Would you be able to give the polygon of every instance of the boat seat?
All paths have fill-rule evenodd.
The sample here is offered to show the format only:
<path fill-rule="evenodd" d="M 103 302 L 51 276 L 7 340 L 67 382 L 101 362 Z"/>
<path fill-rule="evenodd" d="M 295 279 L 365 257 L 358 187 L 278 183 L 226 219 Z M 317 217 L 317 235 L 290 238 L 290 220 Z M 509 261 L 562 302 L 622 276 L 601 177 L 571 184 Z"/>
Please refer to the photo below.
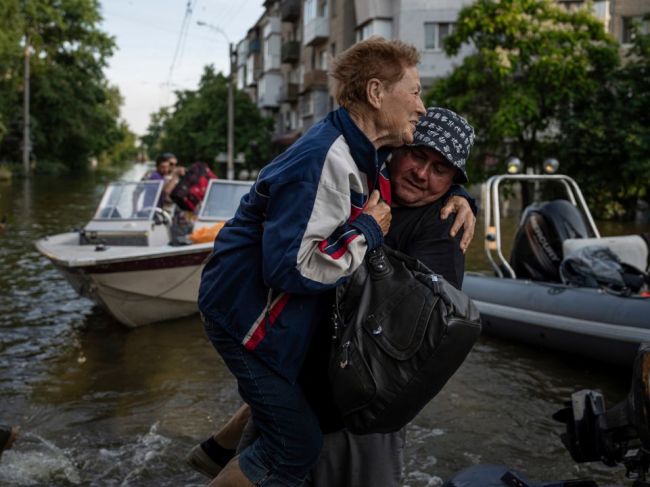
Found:
<path fill-rule="evenodd" d="M 648 245 L 644 239 L 638 235 L 631 235 L 627 236 L 619 236 L 596 238 L 565 239 L 562 243 L 564 256 L 569 255 L 574 251 L 590 245 L 603 245 L 609 248 L 622 262 L 633 266 L 640 270 L 645 271 L 648 269 L 648 260 L 649 252 Z"/>

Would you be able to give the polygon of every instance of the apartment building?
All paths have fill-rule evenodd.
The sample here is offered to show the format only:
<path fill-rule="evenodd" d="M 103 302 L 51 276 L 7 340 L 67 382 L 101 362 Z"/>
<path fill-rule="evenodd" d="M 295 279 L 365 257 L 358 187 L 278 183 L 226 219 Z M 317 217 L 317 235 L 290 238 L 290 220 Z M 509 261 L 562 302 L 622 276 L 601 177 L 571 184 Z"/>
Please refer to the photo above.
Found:
<path fill-rule="evenodd" d="M 336 105 L 329 93 L 327 71 L 332 57 L 353 44 L 374 35 L 400 39 L 416 46 L 423 56 L 418 67 L 424 89 L 429 88 L 435 79 L 445 75 L 472 50 L 466 46 L 453 58 L 447 57 L 442 48 L 444 38 L 453 32 L 460 9 L 474 0 L 265 0 L 265 11 L 237 47 L 237 87 L 247 92 L 265 114 L 274 118 L 276 127 L 274 141 L 280 145 L 288 145 L 315 122 L 323 118 Z M 632 23 L 650 11 L 650 0 L 597 0 L 592 3 L 594 12 L 621 43 L 630 43 Z M 569 9 L 581 8 L 587 2 L 580 0 L 556 0 Z"/>
<path fill-rule="evenodd" d="M 650 0 L 610 0 L 611 8 L 610 22 L 608 27 L 610 32 L 619 42 L 625 46 L 631 43 L 633 35 L 633 23 L 639 23 L 642 33 L 646 34 L 650 33 L 650 21 L 644 20 L 644 16 L 650 13 Z"/>

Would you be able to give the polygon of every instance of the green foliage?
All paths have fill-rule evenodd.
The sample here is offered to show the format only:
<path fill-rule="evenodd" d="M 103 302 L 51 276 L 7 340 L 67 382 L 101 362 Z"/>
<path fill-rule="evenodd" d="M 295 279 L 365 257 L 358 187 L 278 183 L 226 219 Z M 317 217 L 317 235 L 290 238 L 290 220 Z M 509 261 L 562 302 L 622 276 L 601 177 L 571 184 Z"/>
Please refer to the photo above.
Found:
<path fill-rule="evenodd" d="M 12 177 L 12 172 L 10 168 L 5 164 L 0 164 L 0 181 L 6 181 L 11 179 Z"/>
<path fill-rule="evenodd" d="M 200 160 L 213 164 L 216 154 L 227 151 L 227 100 L 228 84 L 227 79 L 222 73 L 215 73 L 213 66 L 206 66 L 197 90 L 180 91 L 176 93 L 177 99 L 172 111 L 165 108 L 152 115 L 147 134 L 141 140 L 148 148 L 151 156 L 164 151 L 174 152 L 185 165 Z M 246 168 L 261 168 L 267 162 L 270 152 L 270 142 L 273 124 L 272 119 L 262 117 L 258 109 L 246 93 L 235 90 L 235 98 L 234 153 L 244 152 L 246 160 Z M 219 168 L 221 172 L 225 172 L 225 168 Z"/>
<path fill-rule="evenodd" d="M 23 34 L 22 30 L 23 18 L 19 2 L 15 0 L 0 0 L 0 11 L 2 15 L 0 19 L 0 143 L 6 137 L 12 124 L 11 112 L 15 106 L 16 95 L 22 83 L 22 49 L 20 44 Z"/>
<path fill-rule="evenodd" d="M 472 177 L 481 177 L 483 162 L 487 156 L 495 157 L 503 164 L 508 155 L 518 155 L 526 166 L 539 167 L 553 146 L 559 123 L 574 104 L 593 95 L 612 75 L 619 63 L 618 46 L 605 31 L 603 24 L 585 8 L 569 12 L 550 0 L 478 0 L 460 11 L 456 31 L 446 39 L 445 50 L 448 55 L 455 55 L 464 44 L 473 44 L 475 53 L 466 58 L 448 77 L 436 82 L 426 97 L 429 104 L 446 106 L 465 114 L 477 130 L 477 139 L 472 162 Z"/>
<path fill-rule="evenodd" d="M 11 14 L 0 21 L 0 74 L 3 80 L 0 84 L 0 142 L 0 153 L 3 159 L 14 162 L 21 159 L 24 33 L 28 35 L 30 44 L 31 104 L 32 157 L 39 163 L 49 167 L 76 169 L 87 167 L 90 157 L 101 157 L 116 151 L 115 147 L 134 139 L 119 121 L 119 107 L 122 101 L 117 89 L 108 85 L 103 70 L 115 46 L 114 39 L 98 29 L 101 19 L 98 0 L 0 0 L 0 5 Z"/>
<path fill-rule="evenodd" d="M 637 32 L 632 47 L 626 54 L 622 67 L 592 95 L 576 102 L 572 110 L 561 122 L 562 129 L 557 151 L 567 169 L 580 176 L 581 182 L 585 185 L 596 214 L 605 218 L 618 217 L 628 219 L 633 218 L 638 198 L 649 198 L 650 192 L 650 36 Z"/>

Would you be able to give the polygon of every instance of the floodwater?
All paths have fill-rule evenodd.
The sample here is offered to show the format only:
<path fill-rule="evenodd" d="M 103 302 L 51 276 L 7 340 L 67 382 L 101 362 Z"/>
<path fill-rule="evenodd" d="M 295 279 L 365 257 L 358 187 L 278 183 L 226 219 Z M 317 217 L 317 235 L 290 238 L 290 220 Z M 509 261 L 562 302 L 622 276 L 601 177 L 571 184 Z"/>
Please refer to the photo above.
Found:
<path fill-rule="evenodd" d="M 91 216 L 107 181 L 94 174 L 73 179 L 40 178 L 34 181 L 0 182 L 0 218 L 5 214 L 9 222 L 0 237 L 0 421 L 21 426 L 21 434 L 14 448 L 5 452 L 0 462 L 0 485 L 33 486 L 107 485 L 114 486 L 206 485 L 205 479 L 184 465 L 184 455 L 238 407 L 239 401 L 233 379 L 204 338 L 198 316 L 129 330 L 86 299 L 79 298 L 48 261 L 37 252 L 32 243 L 38 238 L 84 225 Z M 507 464 L 538 480 L 593 477 L 602 485 L 625 485 L 624 470 L 595 464 L 576 466 L 558 439 L 563 428 L 549 417 L 563 405 L 573 391 L 596 388 L 603 392 L 610 406 L 624 397 L 629 387 L 629 371 L 591 363 L 483 336 L 475 349 L 440 395 L 409 426 L 405 485 L 412 487 L 438 486 L 454 472 L 479 463 Z M 485 269 L 479 239 L 471 247 L 468 269 Z M 603 233 L 638 233 L 642 229 L 631 225 L 606 229 Z"/>

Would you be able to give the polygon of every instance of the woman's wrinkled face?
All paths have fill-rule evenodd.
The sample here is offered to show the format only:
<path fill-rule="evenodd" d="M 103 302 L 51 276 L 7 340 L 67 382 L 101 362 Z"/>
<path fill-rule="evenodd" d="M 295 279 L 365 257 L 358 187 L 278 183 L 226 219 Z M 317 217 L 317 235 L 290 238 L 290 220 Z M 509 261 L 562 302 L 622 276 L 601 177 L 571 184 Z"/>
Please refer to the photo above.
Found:
<path fill-rule="evenodd" d="M 420 97 L 421 89 L 419 74 L 415 66 L 406 68 L 403 78 L 384 91 L 380 115 L 379 127 L 387 131 L 392 144 L 386 144 L 396 147 L 413 142 L 413 134 L 419 118 L 427 112 Z"/>

